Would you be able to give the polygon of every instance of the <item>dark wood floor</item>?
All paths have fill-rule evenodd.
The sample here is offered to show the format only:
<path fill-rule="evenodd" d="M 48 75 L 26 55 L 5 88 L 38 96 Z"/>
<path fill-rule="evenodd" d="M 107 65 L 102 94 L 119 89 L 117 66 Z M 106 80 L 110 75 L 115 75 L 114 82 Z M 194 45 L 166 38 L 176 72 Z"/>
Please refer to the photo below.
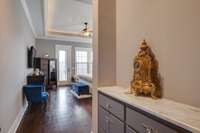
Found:
<path fill-rule="evenodd" d="M 91 119 L 92 111 L 91 113 L 92 107 L 91 108 L 92 101 L 90 97 L 90 99 L 86 99 L 78 100 L 69 92 L 69 87 L 63 87 L 56 90 L 49 91 L 50 96 L 46 106 L 44 104 L 31 106 L 27 111 L 17 131 L 17 133 L 90 133 L 91 131 Z"/>

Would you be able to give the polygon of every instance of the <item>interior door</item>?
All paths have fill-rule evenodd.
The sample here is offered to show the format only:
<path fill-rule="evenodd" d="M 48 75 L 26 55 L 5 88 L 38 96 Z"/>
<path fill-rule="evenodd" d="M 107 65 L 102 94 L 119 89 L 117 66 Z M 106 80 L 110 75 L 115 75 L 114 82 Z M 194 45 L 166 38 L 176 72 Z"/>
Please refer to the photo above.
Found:
<path fill-rule="evenodd" d="M 58 67 L 58 85 L 66 85 L 70 82 L 71 78 L 71 46 L 60 45 L 56 45 L 56 58 L 58 62 L 57 65 L 58 65 L 57 69 Z"/>

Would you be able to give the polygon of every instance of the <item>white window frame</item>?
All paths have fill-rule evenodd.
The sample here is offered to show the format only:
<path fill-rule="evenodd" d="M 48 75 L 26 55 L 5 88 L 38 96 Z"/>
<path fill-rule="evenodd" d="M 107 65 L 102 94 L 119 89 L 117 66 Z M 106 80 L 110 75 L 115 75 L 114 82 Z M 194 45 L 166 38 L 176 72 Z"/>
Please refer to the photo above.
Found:
<path fill-rule="evenodd" d="M 84 76 L 85 77 L 92 78 L 92 74 L 93 75 L 91 71 L 91 74 L 87 75 L 81 74 L 77 74 L 77 67 L 76 52 L 79 51 L 87 51 L 88 55 L 87 55 L 88 57 L 87 62 L 87 67 L 88 65 L 87 69 L 88 73 L 90 69 L 90 68 L 90 64 L 93 63 L 93 62 L 94 61 L 90 62 L 91 57 L 93 60 L 93 56 L 92 58 L 93 54 L 92 56 L 93 52 L 92 48 L 85 48 L 79 47 L 75 47 L 75 74 L 79 76 Z M 92 65 L 91 65 L 92 68 L 94 66 Z M 93 68 L 92 69 L 93 71 Z"/>
<path fill-rule="evenodd" d="M 55 44 L 55 55 L 57 60 L 58 58 L 58 51 L 61 50 L 59 49 L 68 50 L 67 55 L 68 53 L 66 60 L 67 58 L 67 63 L 68 67 L 67 74 L 68 80 L 66 81 L 58 81 L 58 84 L 61 85 L 65 85 L 69 83 L 71 79 L 70 76 L 71 78 L 72 72 L 72 63 L 71 59 L 72 53 L 72 46 L 65 45 Z M 57 69 L 59 69 L 59 61 L 57 64 Z M 58 71 L 57 76 L 59 79 L 59 73 Z"/>

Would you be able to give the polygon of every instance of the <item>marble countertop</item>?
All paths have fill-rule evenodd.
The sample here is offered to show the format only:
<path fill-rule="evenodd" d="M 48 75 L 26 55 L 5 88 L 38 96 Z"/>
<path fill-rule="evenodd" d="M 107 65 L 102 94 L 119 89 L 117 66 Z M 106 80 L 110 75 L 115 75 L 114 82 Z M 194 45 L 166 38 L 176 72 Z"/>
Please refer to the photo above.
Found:
<path fill-rule="evenodd" d="M 99 91 L 110 96 L 119 100 L 130 105 L 134 106 L 151 114 L 167 121 L 171 123 L 181 127 L 190 131 L 194 133 L 200 133 L 200 108 L 198 108 L 183 104 L 172 101 L 171 100 L 163 99 L 154 100 L 150 98 L 146 97 L 137 97 L 133 94 L 127 94 L 124 92 L 128 92 L 128 89 L 123 88 L 118 86 L 113 86 L 111 87 L 106 87 L 98 88 L 98 92 Z"/>

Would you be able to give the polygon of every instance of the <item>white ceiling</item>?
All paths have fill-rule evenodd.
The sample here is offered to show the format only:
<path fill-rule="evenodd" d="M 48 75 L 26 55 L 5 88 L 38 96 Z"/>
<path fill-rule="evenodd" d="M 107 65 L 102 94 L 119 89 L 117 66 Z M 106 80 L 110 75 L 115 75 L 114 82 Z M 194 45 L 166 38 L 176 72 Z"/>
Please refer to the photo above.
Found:
<path fill-rule="evenodd" d="M 36 37 L 41 38 L 48 38 L 48 34 L 44 34 L 49 32 L 47 30 L 60 31 L 64 33 L 80 33 L 81 31 L 84 27 L 84 22 L 88 22 L 91 29 L 93 24 L 92 19 L 92 0 L 22 0 L 20 1 L 25 1 L 26 5 L 28 9 L 28 13 L 29 17 L 32 24 L 36 33 Z M 91 39 L 86 38 L 74 37 L 67 36 L 65 40 L 75 41 L 90 42 L 91 42 Z M 59 34 L 58 36 L 53 37 L 58 39 L 61 38 L 62 40 L 66 37 L 59 37 Z"/>
<path fill-rule="evenodd" d="M 48 3 L 48 29 L 52 30 L 56 30 L 65 32 L 69 33 L 74 32 L 76 33 L 81 31 L 84 27 L 84 22 L 88 22 L 89 23 L 89 27 L 92 27 L 92 4 L 90 4 L 91 0 L 49 0 Z"/>

